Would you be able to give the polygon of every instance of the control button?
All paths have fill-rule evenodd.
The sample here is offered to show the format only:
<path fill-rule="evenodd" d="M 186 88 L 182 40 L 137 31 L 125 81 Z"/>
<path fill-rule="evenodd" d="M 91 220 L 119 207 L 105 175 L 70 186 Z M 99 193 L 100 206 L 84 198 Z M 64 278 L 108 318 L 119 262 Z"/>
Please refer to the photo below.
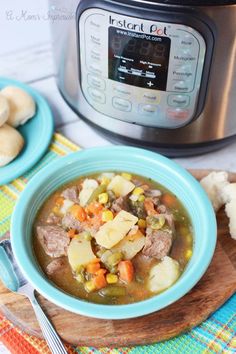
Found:
<path fill-rule="evenodd" d="M 152 92 L 148 92 L 148 91 L 143 94 L 143 99 L 147 101 L 152 102 L 159 103 L 160 101 L 160 94 Z"/>
<path fill-rule="evenodd" d="M 153 82 L 152 81 L 148 81 L 150 82 L 147 82 L 147 85 L 150 87 L 154 86 Z"/>
<path fill-rule="evenodd" d="M 179 108 L 173 109 L 169 108 L 168 110 L 167 108 L 167 118 L 172 119 L 181 120 L 185 120 L 189 118 L 189 110 L 187 109 L 183 109 Z"/>
<path fill-rule="evenodd" d="M 94 15 L 89 17 L 86 22 L 86 26 L 87 26 L 91 29 L 95 31 L 99 31 L 101 30 L 104 23 L 104 17 L 105 16 L 96 14 Z"/>
<path fill-rule="evenodd" d="M 189 104 L 190 100 L 190 96 L 186 95 L 169 95 L 168 98 L 168 104 L 169 106 L 178 107 L 187 107 Z"/>
<path fill-rule="evenodd" d="M 158 107 L 159 106 L 148 104 L 140 104 L 139 107 L 139 111 L 141 114 L 150 115 L 155 115 L 157 111 Z"/>
<path fill-rule="evenodd" d="M 191 79 L 193 76 L 193 71 L 191 65 L 181 65 L 183 66 L 178 65 L 180 66 L 175 66 L 172 72 L 173 78 L 176 79 Z"/>
<path fill-rule="evenodd" d="M 90 52 L 90 56 L 92 60 L 99 61 L 102 59 L 101 54 L 101 52 L 99 48 L 98 47 L 96 48 L 92 48 Z"/>
<path fill-rule="evenodd" d="M 97 89 L 104 90 L 105 90 L 105 82 L 102 78 L 95 76 L 91 74 L 90 75 L 89 73 L 87 78 L 89 86 L 91 86 Z"/>
<path fill-rule="evenodd" d="M 131 95 L 131 91 L 130 91 L 125 87 L 117 86 L 113 86 L 114 93 L 115 91 L 117 94 L 121 94 L 125 96 L 129 96 Z"/>
<path fill-rule="evenodd" d="M 196 55 L 195 57 L 190 49 L 183 49 L 181 52 L 173 56 L 173 59 L 181 63 L 196 63 L 197 57 Z"/>
<path fill-rule="evenodd" d="M 188 82 L 184 81 L 177 81 L 173 83 L 173 91 L 182 92 L 187 92 L 191 90 L 192 88 L 192 84 Z"/>
<path fill-rule="evenodd" d="M 186 35 L 180 38 L 180 42 L 179 42 L 181 47 L 184 48 L 192 48 L 194 45 L 194 37 L 189 35 Z"/>
<path fill-rule="evenodd" d="M 132 105 L 130 101 L 128 100 L 122 99 L 118 97 L 113 97 L 112 103 L 114 108 L 121 111 L 125 111 L 126 112 L 131 111 Z"/>
<path fill-rule="evenodd" d="M 104 104 L 105 102 L 105 95 L 104 93 L 100 91 L 89 87 L 88 90 L 88 92 L 91 98 L 95 101 L 99 103 Z"/>
<path fill-rule="evenodd" d="M 101 46 L 101 37 L 95 33 L 90 33 L 89 37 L 90 43 L 100 46 Z"/>
<path fill-rule="evenodd" d="M 91 71 L 96 74 L 101 75 L 102 73 L 102 69 L 100 65 L 96 63 L 89 63 L 88 66 L 88 70 Z"/>

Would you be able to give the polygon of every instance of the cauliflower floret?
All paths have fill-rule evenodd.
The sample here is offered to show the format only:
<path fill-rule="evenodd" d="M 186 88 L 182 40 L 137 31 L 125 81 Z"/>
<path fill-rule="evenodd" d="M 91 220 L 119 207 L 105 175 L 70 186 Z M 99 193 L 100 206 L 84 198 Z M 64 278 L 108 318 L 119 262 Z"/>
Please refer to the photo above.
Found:
<path fill-rule="evenodd" d="M 226 204 L 225 209 L 226 215 L 228 216 L 229 220 L 229 228 L 231 237 L 236 240 L 236 198 L 234 199 L 233 199 L 229 202 Z"/>
<path fill-rule="evenodd" d="M 223 188 L 229 185 L 228 177 L 228 173 L 224 171 L 220 171 L 222 172 L 212 172 L 201 180 L 200 182 L 202 186 L 208 195 L 212 203 L 213 207 L 215 211 L 218 211 L 223 204 L 225 203 L 224 198 L 222 192 Z"/>
<path fill-rule="evenodd" d="M 221 194 L 222 200 L 226 203 L 230 202 L 232 199 L 236 199 L 236 183 L 230 183 L 226 185 L 222 188 Z"/>

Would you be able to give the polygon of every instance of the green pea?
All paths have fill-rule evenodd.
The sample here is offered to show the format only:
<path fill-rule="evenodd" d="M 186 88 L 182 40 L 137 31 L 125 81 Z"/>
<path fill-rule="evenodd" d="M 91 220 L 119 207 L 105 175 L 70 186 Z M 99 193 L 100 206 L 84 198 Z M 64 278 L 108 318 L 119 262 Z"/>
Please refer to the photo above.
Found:
<path fill-rule="evenodd" d="M 165 217 L 163 215 L 160 215 L 156 216 L 149 216 L 147 219 L 147 223 L 149 224 L 152 229 L 157 230 L 161 229 L 164 226 L 165 222 Z"/>
<path fill-rule="evenodd" d="M 106 191 L 106 185 L 102 184 L 98 186 L 93 192 L 87 202 L 87 204 L 89 204 L 97 199 L 99 195 L 100 194 Z"/>
<path fill-rule="evenodd" d="M 112 297 L 125 296 L 126 294 L 126 289 L 125 287 L 117 286 L 109 286 L 111 287 L 106 287 L 100 290 L 99 293 L 100 295 L 105 296 Z"/>
<path fill-rule="evenodd" d="M 121 252 L 115 252 L 115 253 L 109 256 L 107 260 L 108 265 L 113 267 L 114 266 L 116 265 L 122 260 L 123 256 Z"/>
<path fill-rule="evenodd" d="M 77 274 L 75 278 L 79 283 L 84 283 L 85 279 L 83 275 L 84 274 Z"/>

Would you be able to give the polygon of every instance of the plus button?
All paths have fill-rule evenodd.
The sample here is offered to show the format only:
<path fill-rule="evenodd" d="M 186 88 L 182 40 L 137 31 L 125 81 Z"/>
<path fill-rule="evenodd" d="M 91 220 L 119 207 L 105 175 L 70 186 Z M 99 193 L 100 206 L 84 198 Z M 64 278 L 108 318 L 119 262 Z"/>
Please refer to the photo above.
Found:
<path fill-rule="evenodd" d="M 150 80 L 148 83 L 147 81 L 147 85 L 150 87 L 154 85 Z"/>

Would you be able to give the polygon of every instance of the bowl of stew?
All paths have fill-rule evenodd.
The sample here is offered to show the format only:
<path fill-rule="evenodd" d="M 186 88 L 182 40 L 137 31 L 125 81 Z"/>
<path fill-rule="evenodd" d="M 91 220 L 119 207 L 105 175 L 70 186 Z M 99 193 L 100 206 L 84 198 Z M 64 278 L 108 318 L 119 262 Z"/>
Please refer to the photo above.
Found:
<path fill-rule="evenodd" d="M 199 280 L 206 270 L 212 258 L 216 242 L 216 223 L 214 211 L 208 198 L 198 182 L 184 169 L 169 159 L 156 153 L 141 149 L 122 146 L 89 149 L 71 154 L 50 164 L 40 171 L 28 184 L 22 194 L 14 210 L 11 227 L 11 237 L 14 254 L 23 273 L 36 290 L 48 299 L 63 308 L 78 314 L 105 319 L 123 319 L 141 316 L 161 309 L 176 301 L 187 293 Z"/>

